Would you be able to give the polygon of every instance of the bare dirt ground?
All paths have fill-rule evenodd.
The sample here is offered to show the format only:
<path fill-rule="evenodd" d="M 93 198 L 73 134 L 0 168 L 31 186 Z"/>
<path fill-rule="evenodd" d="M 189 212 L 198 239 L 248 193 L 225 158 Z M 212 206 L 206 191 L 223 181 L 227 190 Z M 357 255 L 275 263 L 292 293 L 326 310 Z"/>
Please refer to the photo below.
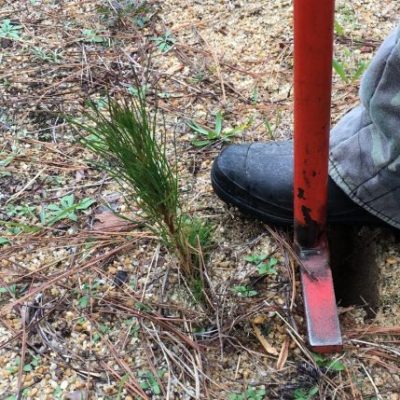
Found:
<path fill-rule="evenodd" d="M 290 139 L 292 126 L 292 1 L 280 0 L 256 2 L 167 0 L 163 2 L 124 0 L 18 0 L 1 2 L 0 10 L 0 399 L 300 399 L 400 399 L 400 246 L 391 232 L 377 230 L 371 237 L 378 247 L 380 306 L 372 320 L 359 305 L 339 309 L 344 339 L 344 353 L 320 358 L 307 350 L 299 281 L 288 243 L 290 232 L 276 232 L 260 223 L 244 218 L 218 200 L 212 191 L 209 177 L 212 161 L 226 143 L 216 139 L 199 148 L 193 140 L 203 139 L 187 126 L 190 120 L 213 129 L 217 112 L 223 115 L 223 132 L 238 126 L 233 142 Z M 175 139 L 185 212 L 212 223 L 214 246 L 206 265 L 213 292 L 213 309 L 208 309 L 193 301 L 177 268 L 177 261 L 150 231 L 117 218 L 109 209 L 128 214 L 121 188 L 92 164 L 93 156 L 83 148 L 63 115 L 81 116 L 91 98 L 100 106 L 112 95 L 135 95 L 132 70 L 137 72 L 151 108 L 157 103 L 163 113 L 171 144 Z M 383 39 L 396 25 L 400 9 L 398 1 L 337 1 L 335 58 L 338 66 L 334 75 L 333 122 L 356 104 L 360 75 Z M 246 256 L 264 254 L 266 262 L 275 263 L 277 273 L 261 277 Z"/>

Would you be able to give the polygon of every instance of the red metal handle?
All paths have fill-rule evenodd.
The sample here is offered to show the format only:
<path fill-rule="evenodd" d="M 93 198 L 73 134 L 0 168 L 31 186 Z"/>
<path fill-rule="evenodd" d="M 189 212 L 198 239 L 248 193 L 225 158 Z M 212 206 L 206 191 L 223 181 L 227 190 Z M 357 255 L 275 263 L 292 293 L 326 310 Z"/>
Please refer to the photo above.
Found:
<path fill-rule="evenodd" d="M 323 352 L 341 351 L 342 346 L 341 335 L 331 272 L 329 265 L 329 252 L 326 239 L 326 221 L 330 116 L 333 39 L 334 0 L 294 0 L 294 7 L 294 137 L 294 208 L 295 240 L 302 264 L 301 273 L 305 313 L 309 342 L 314 351 Z"/>
<path fill-rule="evenodd" d="M 316 247 L 325 229 L 327 197 L 328 167 L 332 66 L 334 6 L 334 0 L 294 0 L 294 164 L 294 206 L 295 240 L 298 245 L 303 248 L 311 248 Z"/>

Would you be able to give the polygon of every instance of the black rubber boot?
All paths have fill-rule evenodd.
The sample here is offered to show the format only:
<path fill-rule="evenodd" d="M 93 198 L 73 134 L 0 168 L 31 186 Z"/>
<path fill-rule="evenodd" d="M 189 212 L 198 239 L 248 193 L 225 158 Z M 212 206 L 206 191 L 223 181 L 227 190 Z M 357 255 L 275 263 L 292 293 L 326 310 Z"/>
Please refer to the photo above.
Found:
<path fill-rule="evenodd" d="M 244 213 L 255 217 L 269 223 L 281 225 L 289 225 L 293 223 L 293 141 L 282 141 L 280 142 L 244 144 L 236 145 L 231 145 L 224 149 L 214 162 L 212 169 L 211 178 L 214 190 L 219 197 L 227 203 L 237 206 Z M 383 222 L 356 204 L 329 178 L 329 186 L 327 218 L 329 223 L 352 224 L 383 224 Z"/>

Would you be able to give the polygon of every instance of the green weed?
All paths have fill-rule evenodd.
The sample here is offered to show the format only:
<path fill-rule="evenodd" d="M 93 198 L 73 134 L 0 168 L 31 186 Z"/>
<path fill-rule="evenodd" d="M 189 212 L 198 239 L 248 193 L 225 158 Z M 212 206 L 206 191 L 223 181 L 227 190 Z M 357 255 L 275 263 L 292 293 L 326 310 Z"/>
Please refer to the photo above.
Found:
<path fill-rule="evenodd" d="M 97 7 L 98 12 L 103 15 L 103 18 L 107 20 L 109 26 L 114 26 L 118 23 L 123 23 L 130 21 L 134 23 L 139 28 L 143 28 L 148 24 L 155 12 L 154 8 L 147 1 L 131 0 L 114 0 L 110 5 Z"/>
<path fill-rule="evenodd" d="M 151 372 L 147 371 L 145 372 L 140 372 L 139 375 L 139 381 L 140 385 L 143 390 L 149 391 L 154 395 L 161 395 L 161 388 L 156 378 Z M 165 371 L 163 370 L 159 370 L 157 374 L 159 379 L 161 379 L 165 373 Z"/>
<path fill-rule="evenodd" d="M 281 123 L 282 119 L 281 112 L 278 110 L 275 115 L 274 120 L 274 121 L 271 120 L 266 117 L 263 118 L 263 123 L 267 133 L 270 140 L 275 140 L 276 133 Z"/>
<path fill-rule="evenodd" d="M 150 85 L 146 84 L 144 84 L 139 88 L 135 87 L 137 86 L 132 86 L 132 85 L 127 88 L 128 93 L 137 98 L 138 97 L 141 95 L 146 96 L 147 96 L 150 90 Z"/>
<path fill-rule="evenodd" d="M 20 35 L 22 28 L 22 26 L 18 25 L 12 23 L 10 19 L 4 19 L 1 24 L 0 27 L 0 38 L 4 38 L 14 40 L 18 40 L 20 39 Z"/>
<path fill-rule="evenodd" d="M 61 62 L 63 57 L 63 52 L 58 50 L 58 49 L 52 51 L 44 49 L 41 47 L 34 47 L 31 49 L 31 53 L 34 58 L 40 61 L 57 64 Z"/>
<path fill-rule="evenodd" d="M 1 225 L 6 227 L 8 232 L 12 235 L 18 235 L 22 233 L 36 233 L 40 231 L 41 229 L 40 227 L 36 226 L 13 221 L 4 221 L 0 220 L 0 225 Z"/>
<path fill-rule="evenodd" d="M 58 386 L 54 389 L 53 394 L 53 395 L 56 400 L 60 400 L 63 399 L 63 389 L 59 386 Z"/>
<path fill-rule="evenodd" d="M 121 400 L 122 398 L 122 392 L 126 383 L 129 379 L 129 374 L 124 374 L 118 383 L 118 387 L 117 400 Z"/>
<path fill-rule="evenodd" d="M 52 204 L 42 207 L 40 214 L 40 220 L 43 225 L 51 226 L 55 223 L 65 219 L 68 219 L 74 222 L 78 221 L 77 211 L 82 211 L 88 209 L 96 200 L 89 198 L 85 198 L 75 204 L 74 194 L 70 194 L 65 196 L 60 200 L 59 204 Z"/>
<path fill-rule="evenodd" d="M 293 394 L 294 396 L 294 400 L 311 400 L 319 393 L 319 389 L 318 386 L 314 386 L 309 389 L 296 389 Z"/>
<path fill-rule="evenodd" d="M 39 356 L 32 356 L 32 360 L 28 363 L 24 365 L 23 370 L 25 372 L 31 372 L 39 365 L 41 360 Z"/>
<path fill-rule="evenodd" d="M 334 30 L 336 35 L 339 36 L 343 36 L 345 35 L 345 31 L 343 26 L 341 24 L 337 19 L 335 19 L 334 24 Z"/>
<path fill-rule="evenodd" d="M 8 204 L 5 209 L 7 216 L 12 217 L 16 216 L 20 217 L 24 216 L 31 217 L 35 217 L 35 215 L 36 207 L 27 205 L 28 204 L 17 206 L 16 206 L 12 204 Z"/>
<path fill-rule="evenodd" d="M 10 244 L 11 243 L 10 240 L 4 237 L 0 237 L 0 246 L 7 244 Z"/>
<path fill-rule="evenodd" d="M 340 78 L 340 79 L 346 83 L 352 83 L 358 80 L 369 65 L 369 62 L 362 60 L 357 59 L 354 52 L 352 52 L 349 48 L 345 47 L 342 51 L 341 55 L 341 59 L 335 58 L 333 60 L 333 68 Z"/>
<path fill-rule="evenodd" d="M 191 142 L 193 146 L 198 147 L 204 147 L 209 145 L 217 141 L 221 141 L 228 142 L 230 138 L 237 135 L 241 133 L 250 126 L 250 121 L 233 128 L 227 130 L 223 130 L 223 115 L 221 111 L 218 111 L 215 116 L 215 121 L 213 129 L 208 128 L 201 125 L 194 121 L 189 121 L 187 124 L 190 129 L 196 133 L 197 138 Z"/>
<path fill-rule="evenodd" d="M 98 43 L 98 44 L 106 42 L 106 38 L 100 35 L 97 31 L 90 29 L 82 29 L 82 33 L 83 37 L 82 40 L 83 42 L 94 43 Z"/>
<path fill-rule="evenodd" d="M 228 395 L 228 400 L 262 400 L 265 398 L 266 394 L 266 390 L 263 388 L 259 389 L 253 388 L 248 388 L 244 392 L 240 394 L 236 393 L 232 393 Z"/>
<path fill-rule="evenodd" d="M 23 295 L 26 291 L 28 287 L 28 284 L 18 284 L 20 285 L 15 284 L 11 284 L 11 285 L 3 287 L 0 287 L 0 294 L 2 295 L 7 293 L 14 299 L 15 299 Z"/>
<path fill-rule="evenodd" d="M 337 359 L 332 360 L 323 356 L 320 354 L 316 353 L 312 353 L 312 356 L 318 366 L 327 370 L 328 371 L 339 372 L 344 370 L 345 366 L 342 361 L 341 361 Z"/>
<path fill-rule="evenodd" d="M 11 147 L 11 151 L 0 151 L 0 167 L 6 167 L 10 165 L 14 160 L 16 157 L 22 155 L 22 152 L 18 145 L 13 144 Z"/>
<path fill-rule="evenodd" d="M 245 285 L 236 285 L 231 289 L 233 293 L 234 293 L 240 297 L 253 297 L 258 295 L 258 292 L 255 290 Z"/>
<path fill-rule="evenodd" d="M 159 50 L 163 53 L 167 53 L 174 45 L 176 41 L 176 40 L 172 35 L 170 32 L 166 32 L 163 36 L 153 37 L 152 40 L 157 46 Z"/>
<path fill-rule="evenodd" d="M 256 255 L 252 255 L 245 257 L 245 260 L 252 264 L 256 265 L 259 274 L 262 275 L 269 275 L 276 274 L 277 272 L 275 267 L 278 263 L 278 260 L 276 258 L 272 257 L 268 260 L 265 262 L 266 258 L 267 260 L 267 255 L 263 254 L 254 254 Z"/>

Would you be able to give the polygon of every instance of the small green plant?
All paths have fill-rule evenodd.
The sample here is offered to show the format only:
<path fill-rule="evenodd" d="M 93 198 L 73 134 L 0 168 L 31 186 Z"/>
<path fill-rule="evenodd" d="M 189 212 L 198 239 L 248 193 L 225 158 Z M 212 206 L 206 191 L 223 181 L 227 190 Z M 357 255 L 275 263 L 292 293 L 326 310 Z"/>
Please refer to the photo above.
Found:
<path fill-rule="evenodd" d="M 230 138 L 239 134 L 243 132 L 250 125 L 250 121 L 233 128 L 227 130 L 223 130 L 223 115 L 221 111 L 218 111 L 215 116 L 214 129 L 210 129 L 203 126 L 194 121 L 187 122 L 188 127 L 197 134 L 198 138 L 191 142 L 193 146 L 198 147 L 204 147 L 209 145 L 216 141 L 222 141 L 226 142 L 230 140 Z"/>
<path fill-rule="evenodd" d="M 145 97 L 137 84 L 138 96 L 130 99 L 113 100 L 109 99 L 106 112 L 92 104 L 91 111 L 85 114 L 88 124 L 83 124 L 70 119 L 71 123 L 97 139 L 96 141 L 82 139 L 83 143 L 92 151 L 101 157 L 97 164 L 100 168 L 106 171 L 123 186 L 123 190 L 128 192 L 125 198 L 130 208 L 130 202 L 135 201 L 144 213 L 147 226 L 161 237 L 165 245 L 174 251 L 180 262 L 181 271 L 187 278 L 196 279 L 201 275 L 201 270 L 199 254 L 202 238 L 205 234 L 205 227 L 194 219 L 188 220 L 181 211 L 182 210 L 178 186 L 177 164 L 171 165 L 167 156 L 166 133 L 157 133 L 156 112 L 152 115 L 147 111 Z"/>
<path fill-rule="evenodd" d="M 306 389 L 300 388 L 302 389 L 296 389 L 293 394 L 294 396 L 294 400 L 312 400 L 318 394 L 319 390 L 318 386 L 313 386 L 312 388 Z"/>
<path fill-rule="evenodd" d="M 323 356 L 320 354 L 316 353 L 312 353 L 312 356 L 318 366 L 327 370 L 328 371 L 339 372 L 344 370 L 345 366 L 341 360 L 336 359 L 332 360 Z"/>
<path fill-rule="evenodd" d="M 31 54 L 32 54 L 34 58 L 40 61 L 57 64 L 61 62 L 63 57 L 63 53 L 57 49 L 52 51 L 50 50 L 43 49 L 42 47 L 33 47 L 31 50 Z"/>
<path fill-rule="evenodd" d="M 261 400 L 265 399 L 266 394 L 266 390 L 263 388 L 258 389 L 254 388 L 248 388 L 242 393 L 232 393 L 228 395 L 228 400 Z"/>
<path fill-rule="evenodd" d="M 268 135 L 269 139 L 271 140 L 275 140 L 276 133 L 282 120 L 281 112 L 278 110 L 275 115 L 274 121 L 273 122 L 269 119 L 266 117 L 263 118 L 263 123 Z"/>
<path fill-rule="evenodd" d="M 17 235 L 21 233 L 36 233 L 40 231 L 42 227 L 32 225 L 24 224 L 19 222 L 11 221 L 4 221 L 0 220 L 0 226 L 2 225 L 6 227 L 7 228 L 7 232 L 11 234 L 12 235 Z"/>
<path fill-rule="evenodd" d="M 99 330 L 93 334 L 93 340 L 95 343 L 99 341 L 103 335 L 107 335 L 111 330 L 109 326 L 105 324 L 99 324 L 97 329 Z"/>
<path fill-rule="evenodd" d="M 345 35 L 345 31 L 343 26 L 341 24 L 337 19 L 335 19 L 334 24 L 334 30 L 336 35 L 341 37 Z"/>
<path fill-rule="evenodd" d="M 32 360 L 28 363 L 24 365 L 23 370 L 25 372 L 30 372 L 34 370 L 40 363 L 40 357 L 38 356 L 32 356 Z"/>
<path fill-rule="evenodd" d="M 129 374 L 124 374 L 118 383 L 118 391 L 116 400 L 122 400 L 122 394 L 124 387 L 126 383 L 129 379 Z"/>
<path fill-rule="evenodd" d="M 13 24 L 10 19 L 4 19 L 1 24 L 0 27 L 0 38 L 4 38 L 14 40 L 19 40 L 20 38 L 20 31 L 22 30 L 22 26 Z"/>
<path fill-rule="evenodd" d="M 23 155 L 19 146 L 14 144 L 11 147 L 11 151 L 0 151 L 0 167 L 6 167 L 12 163 L 17 156 L 19 156 Z"/>
<path fill-rule="evenodd" d="M 94 43 L 104 43 L 106 40 L 103 36 L 99 35 L 95 30 L 89 29 L 82 29 L 83 41 L 83 42 Z"/>
<path fill-rule="evenodd" d="M 61 199 L 59 204 L 51 204 L 45 207 L 43 207 L 40 213 L 40 218 L 42 225 L 46 225 L 50 226 L 59 221 L 66 219 L 76 222 L 78 219 L 76 212 L 88 209 L 96 200 L 89 198 L 85 198 L 77 203 L 75 203 L 74 193 L 69 195 L 65 196 Z"/>
<path fill-rule="evenodd" d="M 27 284 L 21 285 L 11 284 L 11 285 L 4 287 L 0 287 L 0 294 L 4 294 L 8 293 L 11 297 L 15 299 L 22 295 L 26 290 L 28 287 L 28 285 Z"/>
<path fill-rule="evenodd" d="M 357 16 L 356 15 L 355 10 L 351 3 L 350 4 L 346 3 L 342 3 L 344 4 L 338 4 L 337 9 L 335 14 L 336 16 L 336 21 L 342 25 L 348 25 L 353 29 L 354 29 L 360 26 L 360 25 L 357 20 Z"/>
<path fill-rule="evenodd" d="M 172 35 L 170 32 L 166 32 L 163 36 L 153 37 L 152 39 L 162 53 L 167 53 L 174 45 L 176 41 L 176 40 Z"/>
<path fill-rule="evenodd" d="M 147 96 L 150 90 L 150 85 L 146 84 L 144 84 L 139 88 L 133 85 L 130 85 L 127 89 L 128 93 L 137 98 L 140 95 Z"/>
<path fill-rule="evenodd" d="M 85 101 L 85 106 L 90 107 L 91 107 L 92 104 L 95 104 L 96 108 L 101 109 L 107 109 L 108 105 L 108 98 L 103 96 L 101 96 L 95 99 Z"/>
<path fill-rule="evenodd" d="M 54 389 L 53 393 L 54 399 L 59 400 L 61 400 L 63 397 L 63 389 L 59 386 L 58 386 Z"/>
<path fill-rule="evenodd" d="M 245 285 L 236 285 L 232 288 L 232 292 L 239 296 L 240 297 L 253 297 L 258 295 L 258 292 L 255 290 Z"/>
<path fill-rule="evenodd" d="M 37 368 L 40 363 L 41 359 L 39 356 L 32 356 L 32 357 L 31 361 L 26 363 L 23 367 L 23 371 L 27 373 L 32 371 L 36 368 Z M 6 369 L 12 375 L 17 373 L 19 369 L 19 366 L 21 362 L 21 360 L 19 356 L 17 356 L 9 365 Z"/>
<path fill-rule="evenodd" d="M 20 363 L 20 357 L 18 356 L 12 360 L 5 369 L 12 375 L 18 372 Z"/>
<path fill-rule="evenodd" d="M 10 244 L 11 243 L 10 240 L 4 237 L 0 237 L 0 246 L 7 244 Z"/>
<path fill-rule="evenodd" d="M 24 216 L 31 217 L 35 217 L 35 213 L 36 207 L 27 205 L 27 204 L 19 206 L 16 206 L 12 204 L 8 204 L 5 211 L 7 215 L 7 216 L 12 217 L 16 216 L 20 217 Z"/>
<path fill-rule="evenodd" d="M 357 81 L 365 71 L 369 64 L 367 61 L 362 60 L 358 61 L 354 60 L 354 58 L 349 50 L 345 48 L 345 60 L 341 61 L 335 58 L 333 60 L 333 68 L 340 78 L 346 83 L 351 83 Z"/>
<path fill-rule="evenodd" d="M 257 87 L 254 87 L 251 92 L 250 97 L 251 103 L 255 105 L 256 104 L 259 102 L 259 92 Z"/>
<path fill-rule="evenodd" d="M 101 284 L 100 280 L 96 279 L 89 284 L 90 283 L 83 283 L 80 288 L 81 289 L 74 289 L 74 293 L 77 295 L 78 301 L 78 308 L 83 309 L 87 308 L 90 304 L 90 300 L 92 295 L 98 290 Z M 100 331 L 102 332 L 101 328 Z"/>
<path fill-rule="evenodd" d="M 159 395 L 163 392 L 161 392 L 161 388 L 158 382 L 158 381 L 152 373 L 148 371 L 144 372 L 139 373 L 139 379 L 140 385 L 143 390 L 149 391 L 153 394 L 155 395 Z M 165 373 L 165 371 L 163 370 L 159 370 L 157 374 L 159 379 L 161 379 Z"/>
<path fill-rule="evenodd" d="M 78 306 L 80 309 L 84 309 L 88 307 L 90 303 L 90 296 L 86 294 L 86 295 L 81 296 L 78 300 Z"/>
<path fill-rule="evenodd" d="M 269 275 L 276 274 L 277 272 L 275 267 L 278 263 L 278 260 L 276 258 L 272 257 L 268 260 L 265 262 L 266 258 L 267 260 L 267 255 L 263 254 L 254 254 L 256 255 L 252 255 L 245 257 L 245 260 L 252 264 L 256 265 L 259 274 L 262 275 Z"/>
<path fill-rule="evenodd" d="M 151 19 L 154 14 L 154 7 L 151 6 L 148 1 L 128 0 L 114 0 L 110 5 L 97 7 L 98 12 L 103 15 L 103 18 L 107 20 L 109 26 L 114 26 L 118 23 L 124 24 L 130 21 L 134 23 L 139 28 L 145 27 Z"/>
<path fill-rule="evenodd" d="M 193 84 L 198 84 L 204 81 L 207 77 L 206 72 L 203 70 L 199 70 L 195 72 L 193 76 L 190 80 Z"/>

